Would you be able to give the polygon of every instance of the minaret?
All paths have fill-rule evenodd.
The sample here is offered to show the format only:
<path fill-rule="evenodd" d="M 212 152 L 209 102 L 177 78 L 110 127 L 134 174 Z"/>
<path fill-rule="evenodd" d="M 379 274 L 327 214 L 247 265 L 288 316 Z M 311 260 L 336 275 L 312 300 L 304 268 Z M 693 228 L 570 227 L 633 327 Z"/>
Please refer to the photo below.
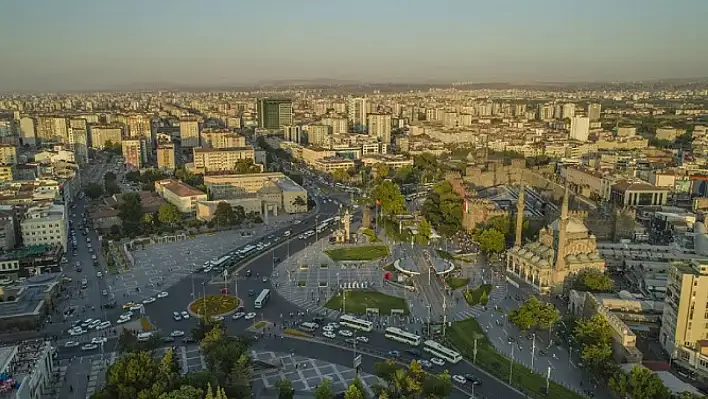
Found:
<path fill-rule="evenodd" d="M 523 218 L 525 206 L 525 187 L 522 181 L 521 185 L 516 206 L 517 210 L 516 220 L 515 243 L 515 247 L 522 247 L 522 238 Z"/>
<path fill-rule="evenodd" d="M 569 202 L 569 191 L 568 186 L 566 183 L 564 196 L 562 204 L 561 213 L 559 220 L 559 226 L 557 248 L 557 255 L 555 268 L 557 272 L 566 268 L 565 259 L 566 232 L 569 220 L 568 212 Z"/>

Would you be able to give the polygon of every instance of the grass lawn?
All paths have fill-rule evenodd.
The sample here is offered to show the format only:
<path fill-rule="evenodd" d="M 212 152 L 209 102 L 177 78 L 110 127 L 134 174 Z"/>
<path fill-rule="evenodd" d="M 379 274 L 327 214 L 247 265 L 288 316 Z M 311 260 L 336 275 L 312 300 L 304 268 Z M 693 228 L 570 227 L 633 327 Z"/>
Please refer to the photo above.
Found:
<path fill-rule="evenodd" d="M 259 322 L 254 323 L 251 328 L 254 329 L 261 329 L 267 326 L 267 322 L 263 321 L 259 321 Z"/>
<path fill-rule="evenodd" d="M 239 305 L 239 301 L 236 297 L 225 295 L 209 295 L 198 299 L 189 305 L 191 311 L 200 316 L 216 316 L 230 312 L 236 309 Z"/>
<path fill-rule="evenodd" d="M 324 252 L 333 260 L 338 261 L 372 260 L 373 260 L 385 257 L 390 254 L 389 248 L 384 245 L 368 245 L 364 246 L 360 246 L 346 247 L 330 249 Z"/>
<path fill-rule="evenodd" d="M 346 291 L 346 307 L 345 311 L 348 313 L 365 314 L 367 308 L 378 308 L 381 315 L 390 315 L 391 309 L 403 309 L 405 315 L 409 313 L 408 304 L 404 298 L 391 296 L 375 291 Z M 342 295 L 337 295 L 329 300 L 324 306 L 331 309 L 338 310 L 342 309 Z"/>
<path fill-rule="evenodd" d="M 488 284 L 484 284 L 471 289 L 465 291 L 464 295 L 467 302 L 471 307 L 478 304 L 486 305 L 488 300 L 488 296 L 491 291 L 492 286 Z"/>
<path fill-rule="evenodd" d="M 374 231 L 370 229 L 366 228 L 362 228 L 361 230 L 360 228 L 360 232 L 368 238 L 368 242 L 372 243 L 379 242 L 380 242 L 380 239 L 379 239 Z"/>
<path fill-rule="evenodd" d="M 510 360 L 496 351 L 475 319 L 468 319 L 463 321 L 454 322 L 451 328 L 447 330 L 447 337 L 454 347 L 466 358 L 471 362 L 473 358 L 474 338 L 478 337 L 476 365 L 505 382 L 509 381 Z M 532 392 L 535 396 L 554 399 L 582 399 L 582 396 L 556 383 L 551 381 L 548 395 L 544 394 L 540 391 L 545 388 L 545 377 L 531 372 L 531 370 L 515 362 L 513 368 L 512 385 L 525 392 Z"/>
<path fill-rule="evenodd" d="M 445 280 L 450 289 L 455 290 L 459 288 L 466 287 L 470 280 L 469 278 L 468 278 L 447 277 Z"/>

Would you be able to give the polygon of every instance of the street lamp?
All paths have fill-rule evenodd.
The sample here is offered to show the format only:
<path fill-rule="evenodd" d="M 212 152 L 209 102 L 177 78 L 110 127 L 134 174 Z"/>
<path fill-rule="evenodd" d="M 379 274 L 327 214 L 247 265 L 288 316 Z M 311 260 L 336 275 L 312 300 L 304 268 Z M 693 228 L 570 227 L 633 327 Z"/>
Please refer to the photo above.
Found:
<path fill-rule="evenodd" d="M 533 372 L 534 368 L 535 352 L 535 333 L 533 333 L 532 337 L 532 341 L 531 360 L 531 369 Z"/>

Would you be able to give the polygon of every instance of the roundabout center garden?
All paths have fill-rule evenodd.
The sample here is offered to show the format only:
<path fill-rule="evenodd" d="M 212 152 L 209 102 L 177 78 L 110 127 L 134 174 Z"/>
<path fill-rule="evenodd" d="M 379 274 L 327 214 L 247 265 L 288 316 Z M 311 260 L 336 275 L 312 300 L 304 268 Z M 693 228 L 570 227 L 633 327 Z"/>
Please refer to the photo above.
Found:
<path fill-rule="evenodd" d="M 189 304 L 189 311 L 194 315 L 200 317 L 212 317 L 226 315 L 236 310 L 240 303 L 239 299 L 233 296 L 225 295 L 209 295 L 200 298 Z"/>

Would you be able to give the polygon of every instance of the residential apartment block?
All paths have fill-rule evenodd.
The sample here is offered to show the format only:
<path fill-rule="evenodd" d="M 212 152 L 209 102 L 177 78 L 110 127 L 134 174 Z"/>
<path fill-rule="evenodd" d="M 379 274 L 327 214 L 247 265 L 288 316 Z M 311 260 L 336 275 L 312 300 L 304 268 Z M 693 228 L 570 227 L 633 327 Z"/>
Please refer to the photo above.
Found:
<path fill-rule="evenodd" d="M 157 165 L 159 169 L 166 170 L 174 170 L 176 166 L 175 161 L 175 149 L 173 144 L 160 144 L 157 148 Z"/>
<path fill-rule="evenodd" d="M 56 204 L 41 204 L 29 208 L 24 215 L 20 223 L 21 234 L 24 246 L 39 245 L 53 245 L 60 246 L 66 253 L 67 247 L 67 226 L 68 220 L 66 216 L 66 210 L 64 205 Z"/>
<path fill-rule="evenodd" d="M 194 166 L 194 170 L 198 173 L 233 171 L 237 163 L 244 160 L 251 160 L 255 165 L 255 152 L 253 147 L 225 148 L 226 149 L 204 148 L 193 148 Z"/>
<path fill-rule="evenodd" d="M 192 116 L 184 117 L 179 119 L 179 131 L 181 142 L 181 146 L 184 148 L 191 148 L 200 146 L 200 135 L 199 118 Z"/>
<path fill-rule="evenodd" d="M 119 125 L 98 125 L 98 126 L 90 126 L 91 148 L 102 150 L 106 148 L 106 143 L 110 143 L 113 145 L 121 145 L 123 134 L 123 128 Z"/>

